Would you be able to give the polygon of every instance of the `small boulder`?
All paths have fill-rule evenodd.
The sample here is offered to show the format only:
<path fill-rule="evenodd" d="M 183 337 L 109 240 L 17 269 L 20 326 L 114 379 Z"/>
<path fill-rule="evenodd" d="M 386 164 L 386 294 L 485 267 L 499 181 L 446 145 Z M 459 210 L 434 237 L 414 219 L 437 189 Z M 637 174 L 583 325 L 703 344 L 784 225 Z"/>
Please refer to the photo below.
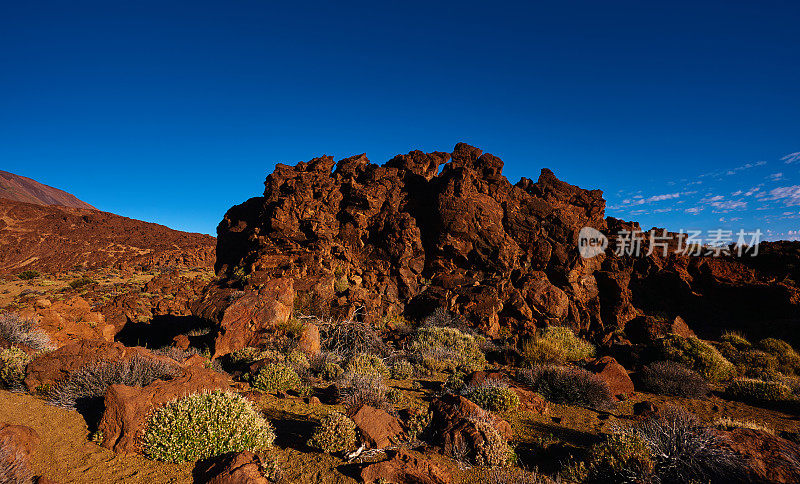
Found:
<path fill-rule="evenodd" d="M 297 344 L 297 349 L 303 352 L 308 356 L 311 356 L 319 354 L 321 350 L 321 345 L 319 328 L 314 324 L 310 322 L 303 323 L 303 326 Z"/>
<path fill-rule="evenodd" d="M 634 318 L 625 325 L 625 334 L 631 342 L 639 344 L 648 344 L 653 342 L 659 338 L 671 333 L 686 337 L 696 336 L 696 335 L 679 315 L 673 319 L 662 319 L 644 315 Z"/>
<path fill-rule="evenodd" d="M 261 473 L 261 461 L 258 455 L 248 451 L 225 454 L 214 458 L 209 462 L 198 463 L 196 468 L 199 475 L 198 481 L 208 484 L 266 484 L 270 481 Z"/>
<path fill-rule="evenodd" d="M 363 405 L 353 414 L 351 418 L 356 425 L 361 435 L 363 441 L 368 447 L 380 449 L 385 448 L 394 443 L 401 441 L 404 435 L 404 431 L 400 422 L 397 418 L 391 415 L 384 410 L 365 405 Z"/>
<path fill-rule="evenodd" d="M 643 401 L 634 404 L 632 408 L 634 416 L 650 417 L 657 414 L 659 410 L 656 405 L 649 401 Z"/>
<path fill-rule="evenodd" d="M 26 426 L 0 423 L 0 469 L 5 470 L 5 475 L 0 475 L 0 482 L 30 482 L 31 477 L 30 464 L 32 456 L 40 442 L 40 437 L 34 429 Z"/>
<path fill-rule="evenodd" d="M 451 482 L 451 476 L 448 472 L 435 464 L 429 459 L 418 453 L 400 448 L 390 460 L 371 464 L 362 469 L 361 476 L 364 483 L 373 483 L 383 480 L 384 482 L 418 484 L 446 484 Z"/>
<path fill-rule="evenodd" d="M 462 396 L 449 394 L 433 400 L 430 405 L 431 413 L 431 426 L 436 437 L 435 443 L 441 446 L 447 455 L 453 455 L 457 449 L 472 449 L 477 460 L 489 461 L 492 457 L 484 453 L 490 451 L 486 444 L 492 441 L 491 437 L 486 433 L 486 427 L 478 424 L 478 420 L 484 421 L 494 428 L 503 439 L 508 440 L 513 436 L 513 430 L 509 423 L 490 412 L 484 410 L 474 403 Z"/>
<path fill-rule="evenodd" d="M 634 385 L 626 369 L 621 365 L 612 357 L 605 356 L 589 361 L 586 366 L 588 370 L 594 373 L 601 379 L 608 384 L 612 394 L 621 399 L 634 392 Z"/>
<path fill-rule="evenodd" d="M 744 459 L 744 466 L 746 474 L 744 482 L 759 483 L 795 483 L 800 482 L 800 446 L 790 441 L 763 431 L 743 428 L 738 428 L 728 432 L 720 432 L 729 439 L 730 448 Z"/>

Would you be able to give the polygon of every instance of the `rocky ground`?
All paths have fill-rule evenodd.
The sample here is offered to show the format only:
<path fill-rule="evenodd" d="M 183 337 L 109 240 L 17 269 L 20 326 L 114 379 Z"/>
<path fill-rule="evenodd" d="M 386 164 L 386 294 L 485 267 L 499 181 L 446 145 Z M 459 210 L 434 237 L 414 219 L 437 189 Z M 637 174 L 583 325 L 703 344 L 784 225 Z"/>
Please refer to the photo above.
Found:
<path fill-rule="evenodd" d="M 196 247 L 153 250 L 147 254 L 186 254 L 140 259 L 98 257 L 76 269 L 74 251 L 55 266 L 12 264 L 0 284 L 0 440 L 0 471 L 22 483 L 40 475 L 39 482 L 288 482 L 309 483 L 750 482 L 799 482 L 800 474 L 800 355 L 796 350 L 798 243 L 765 243 L 760 257 L 617 256 L 611 248 L 593 259 L 581 259 L 576 248 L 578 230 L 589 225 L 613 237 L 617 229 L 636 225 L 605 217 L 602 193 L 568 185 L 544 169 L 537 182 L 525 179 L 512 186 L 502 175 L 502 160 L 460 143 L 451 154 L 411 152 L 377 166 L 361 155 L 337 162 L 326 156 L 292 167 L 281 165 L 266 180 L 264 194 L 230 209 L 220 226 L 214 273 Z M 80 231 L 61 234 L 77 246 Z M 157 240 L 159 234 L 144 234 L 139 240 Z"/>

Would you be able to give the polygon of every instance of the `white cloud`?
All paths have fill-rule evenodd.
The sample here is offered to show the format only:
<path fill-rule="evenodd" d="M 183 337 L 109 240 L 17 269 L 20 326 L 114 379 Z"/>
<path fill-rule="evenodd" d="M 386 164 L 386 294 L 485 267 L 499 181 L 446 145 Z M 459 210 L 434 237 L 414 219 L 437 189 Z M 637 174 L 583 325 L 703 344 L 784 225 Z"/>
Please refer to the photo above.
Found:
<path fill-rule="evenodd" d="M 790 186 L 780 187 L 769 191 L 769 196 L 765 200 L 782 200 L 786 206 L 796 206 L 800 205 L 800 185 L 794 185 Z"/>
<path fill-rule="evenodd" d="M 767 178 L 773 181 L 778 181 L 783 179 L 784 175 L 782 172 L 776 172 L 778 173 L 774 173 L 767 176 Z"/>
<path fill-rule="evenodd" d="M 792 153 L 791 153 L 784 156 L 780 159 L 783 161 L 787 164 L 791 164 L 800 161 L 800 151 Z"/>

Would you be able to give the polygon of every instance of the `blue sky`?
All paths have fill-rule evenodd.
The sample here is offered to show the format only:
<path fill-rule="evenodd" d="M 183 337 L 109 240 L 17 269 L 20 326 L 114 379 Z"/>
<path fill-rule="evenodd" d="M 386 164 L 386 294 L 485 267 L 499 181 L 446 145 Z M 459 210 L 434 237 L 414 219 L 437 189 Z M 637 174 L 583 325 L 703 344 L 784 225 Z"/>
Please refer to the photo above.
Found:
<path fill-rule="evenodd" d="M 0 168 L 70 191 L 100 209 L 181 229 L 212 234 L 227 208 L 263 192 L 263 180 L 277 162 L 294 163 L 327 153 L 338 158 L 365 152 L 376 163 L 413 149 L 449 151 L 460 140 L 500 156 L 506 163 L 505 174 L 514 183 L 523 175 L 535 179 L 542 167 L 550 167 L 560 178 L 585 188 L 603 188 L 609 207 L 606 214 L 670 229 L 760 228 L 774 238 L 794 238 L 800 225 L 800 160 L 790 154 L 800 152 L 800 2 L 709 2 L 335 2 L 79 1 L 3 2 L 0 15 Z"/>

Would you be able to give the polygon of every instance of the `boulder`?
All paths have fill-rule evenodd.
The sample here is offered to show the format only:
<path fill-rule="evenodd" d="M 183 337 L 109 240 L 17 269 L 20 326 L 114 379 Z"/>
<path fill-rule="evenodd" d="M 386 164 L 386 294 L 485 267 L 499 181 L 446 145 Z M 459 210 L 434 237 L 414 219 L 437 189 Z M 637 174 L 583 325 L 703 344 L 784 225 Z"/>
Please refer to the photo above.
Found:
<path fill-rule="evenodd" d="M 612 357 L 608 356 L 594 359 L 587 362 L 586 367 L 588 370 L 594 373 L 601 379 L 608 384 L 610 390 L 613 395 L 620 399 L 634 392 L 634 385 L 626 369 L 621 365 Z"/>
<path fill-rule="evenodd" d="M 48 334 L 56 347 L 60 347 L 72 343 L 87 339 L 103 339 L 112 342 L 116 333 L 115 327 L 107 323 L 102 313 L 93 311 L 89 302 L 79 296 L 75 296 L 63 301 L 57 301 L 48 305 L 49 300 L 38 300 L 34 307 L 21 311 L 20 315 L 26 318 L 34 318 L 38 320 L 38 326 Z"/>
<path fill-rule="evenodd" d="M 361 472 L 361 477 L 364 483 L 387 482 L 402 484 L 447 484 L 452 481 L 450 473 L 419 453 L 404 449 L 399 449 L 390 460 L 371 464 L 363 468 Z"/>
<path fill-rule="evenodd" d="M 168 381 L 158 380 L 144 387 L 133 387 L 122 385 L 112 385 L 107 389 L 104 399 L 105 409 L 98 427 L 103 436 L 102 446 L 120 453 L 139 453 L 138 440 L 145 428 L 147 417 L 153 409 L 170 401 L 198 392 L 230 388 L 233 383 L 228 376 L 205 367 L 206 360 L 197 355 L 188 358 L 184 364 L 180 375 Z"/>
<path fill-rule="evenodd" d="M 800 482 L 800 445 L 763 431 L 742 428 L 738 428 L 728 432 L 720 432 L 728 438 L 730 447 L 743 458 L 746 475 L 745 482 L 764 484 L 771 483 L 793 483 Z"/>
<path fill-rule="evenodd" d="M 431 413 L 431 427 L 434 432 L 436 444 L 441 445 L 446 455 L 453 455 L 456 449 L 470 449 L 477 454 L 485 452 L 486 448 L 485 443 L 490 441 L 482 427 L 477 424 L 478 420 L 485 421 L 499 433 L 505 440 L 509 440 L 514 433 L 509 423 L 497 416 L 480 408 L 479 406 L 462 396 L 449 394 L 433 400 L 430 405 Z"/>
<path fill-rule="evenodd" d="M 260 457 L 252 452 L 246 451 L 225 454 L 212 459 L 209 463 L 198 464 L 198 467 L 203 467 L 199 471 L 200 476 L 198 481 L 207 484 L 266 484 L 270 482 L 261 472 L 261 462 Z"/>
<path fill-rule="evenodd" d="M 30 462 L 34 453 L 40 442 L 40 438 L 36 431 L 30 427 L 5 423 L 0 423 L 0 469 L 5 470 L 5 475 L 0 475 L 0 482 L 30 482 L 31 477 Z"/>
<path fill-rule="evenodd" d="M 670 319 L 657 318 L 650 316 L 639 316 L 628 322 L 625 328 L 625 334 L 632 342 L 642 344 L 649 344 L 653 342 L 657 339 L 671 333 L 686 337 L 695 336 L 695 334 L 680 316 Z"/>
<path fill-rule="evenodd" d="M 319 328 L 314 324 L 310 322 L 305 322 L 303 326 L 297 342 L 297 348 L 308 356 L 312 356 L 321 352 L 321 345 Z"/>
<path fill-rule="evenodd" d="M 382 449 L 387 447 L 402 440 L 404 436 L 402 425 L 398 419 L 388 413 L 384 410 L 365 405 L 363 405 L 353 414 L 351 418 L 357 426 L 363 442 L 370 448 Z"/>

